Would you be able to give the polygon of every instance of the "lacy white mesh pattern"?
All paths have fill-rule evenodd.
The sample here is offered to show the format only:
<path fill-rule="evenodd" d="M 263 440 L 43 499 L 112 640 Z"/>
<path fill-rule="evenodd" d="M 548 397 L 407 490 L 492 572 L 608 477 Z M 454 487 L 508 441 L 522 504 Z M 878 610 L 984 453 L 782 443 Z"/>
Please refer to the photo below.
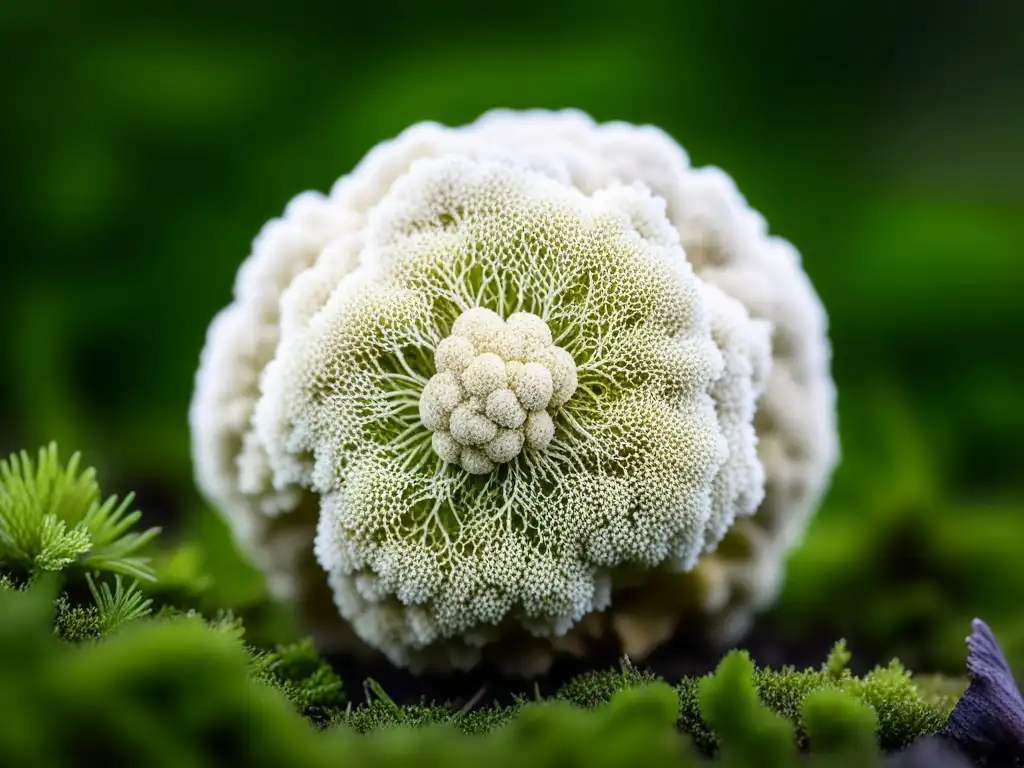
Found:
<path fill-rule="evenodd" d="M 785 551 L 799 539 L 838 458 L 825 314 L 792 246 L 766 233 L 765 221 L 749 208 L 729 177 L 717 169 L 692 169 L 684 152 L 661 130 L 616 123 L 597 125 L 581 112 L 495 112 L 456 130 L 425 122 L 378 146 L 325 197 L 303 194 L 260 235 L 237 280 L 234 302 L 210 327 L 190 416 L 199 486 L 233 523 L 237 534 L 267 573 L 299 595 L 320 587 L 313 572 L 294 566 L 295 553 L 310 547 L 319 503 L 318 551 L 353 534 L 342 526 L 360 482 L 378 473 L 372 463 L 381 451 L 352 452 L 343 428 L 323 419 L 330 407 L 312 398 L 305 416 L 294 392 L 285 398 L 265 367 L 316 356 L 316 345 L 345 325 L 341 316 L 363 305 L 383 308 L 381 339 L 437 345 L 459 311 L 475 306 L 467 295 L 439 319 L 421 299 L 458 240 L 487 219 L 468 217 L 446 198 L 461 186 L 450 179 L 413 205 L 408 174 L 418 160 L 454 154 L 542 173 L 570 218 L 605 215 L 617 223 L 601 236 L 630 240 L 637 252 L 673 254 L 694 291 L 690 299 L 720 360 L 706 387 L 713 408 L 690 416 L 716 426 L 716 443 L 706 518 L 689 532 L 700 539 L 668 556 L 666 547 L 630 537 L 623 516 L 586 555 L 597 563 L 637 557 L 650 564 L 666 558 L 646 595 L 642 583 L 620 589 L 596 572 L 590 599 L 568 573 L 561 591 L 499 625 L 438 630 L 432 602 L 403 604 L 397 593 L 382 599 L 380 574 L 350 578 L 334 567 L 328 577 L 336 602 L 361 637 L 391 637 L 391 656 L 430 667 L 473 663 L 482 647 L 509 636 L 509 620 L 541 635 L 566 628 L 552 616 L 572 603 L 571 615 L 612 602 L 605 614 L 593 614 L 547 646 L 577 652 L 608 628 L 644 652 L 687 616 L 709 616 L 719 637 L 730 640 L 776 592 Z M 535 293 L 520 293 L 508 304 L 536 313 L 553 327 L 566 319 L 543 314 L 554 284 L 538 266 Z M 631 287 L 617 277 L 590 287 L 587 299 L 608 313 Z M 641 478 L 587 491 L 609 510 L 636 492 Z M 336 360 L 319 367 L 319 394 L 352 372 Z M 390 476 L 386 484 L 372 485 L 372 494 L 415 494 L 417 486 Z M 362 401 L 363 420 L 401 418 L 370 400 Z M 632 344 L 621 341 L 619 376 L 635 375 Z M 655 418 L 638 408 L 628 428 L 642 430 Z M 410 433 L 412 467 L 428 454 Z M 409 364 L 421 378 L 433 375 L 432 360 Z M 405 597 L 422 597 L 425 581 L 419 576 Z M 690 573 L 670 573 L 691 567 L 703 546 L 707 550 Z M 413 391 L 424 384 L 415 374 L 406 382 Z M 462 278 L 448 274 L 448 289 Z"/>

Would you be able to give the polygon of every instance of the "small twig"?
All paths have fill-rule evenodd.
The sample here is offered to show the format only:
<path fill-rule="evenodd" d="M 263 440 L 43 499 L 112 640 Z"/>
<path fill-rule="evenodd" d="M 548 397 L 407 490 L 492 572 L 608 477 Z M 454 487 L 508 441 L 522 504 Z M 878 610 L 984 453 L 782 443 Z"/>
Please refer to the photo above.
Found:
<path fill-rule="evenodd" d="M 388 708 L 397 720 L 401 721 L 405 719 L 401 708 L 394 701 L 383 689 L 378 682 L 368 677 L 364 682 L 364 694 L 368 704 L 372 701 L 371 693 L 387 705 Z"/>
<path fill-rule="evenodd" d="M 487 690 L 486 683 L 480 687 L 466 703 L 459 709 L 458 713 L 460 716 L 464 716 L 473 710 L 482 699 Z"/>

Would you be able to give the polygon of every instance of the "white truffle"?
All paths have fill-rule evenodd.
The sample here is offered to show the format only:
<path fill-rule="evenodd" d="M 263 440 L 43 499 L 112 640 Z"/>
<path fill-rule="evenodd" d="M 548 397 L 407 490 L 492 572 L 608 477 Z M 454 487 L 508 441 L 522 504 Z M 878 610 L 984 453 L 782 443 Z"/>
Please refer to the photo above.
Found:
<path fill-rule="evenodd" d="M 486 416 L 497 424 L 508 429 L 516 429 L 522 425 L 528 416 L 513 391 L 506 387 L 494 390 L 488 397 L 486 403 Z"/>
<path fill-rule="evenodd" d="M 554 387 L 551 369 L 560 376 L 560 405 L 572 395 L 577 381 L 574 361 L 571 354 L 553 344 L 552 334 L 540 317 L 523 311 L 512 314 L 507 322 L 494 312 L 481 307 L 463 311 L 452 326 L 452 334 L 439 342 L 434 354 L 435 364 L 444 363 L 445 369 L 431 377 L 424 388 L 419 405 L 421 423 L 428 431 L 446 430 L 457 445 L 473 448 L 483 447 L 483 452 L 494 466 L 513 462 L 528 442 L 534 450 L 547 447 L 554 433 L 554 423 L 549 416 L 536 422 L 532 428 L 528 425 L 528 412 L 543 412 L 551 404 Z M 477 453 L 469 453 L 473 474 L 483 474 L 487 465 Z M 449 464 L 454 451 L 446 441 L 438 454 Z M 466 351 L 483 348 L 499 350 L 466 356 Z M 461 372 L 456 376 L 452 369 L 461 366 Z M 473 333 L 474 342 L 462 334 Z M 448 364 L 448 360 L 457 357 L 457 363 Z M 507 432 L 517 432 L 514 438 Z"/>
<path fill-rule="evenodd" d="M 554 345 L 550 328 L 541 318 L 534 314 L 523 312 L 517 312 L 509 316 L 507 320 L 508 329 L 521 342 L 526 356 L 535 349 Z"/>
<path fill-rule="evenodd" d="M 532 449 L 539 450 L 546 448 L 550 443 L 554 435 L 554 424 L 550 415 L 544 411 L 534 411 L 529 414 L 526 421 L 524 433 L 527 445 Z"/>
<path fill-rule="evenodd" d="M 547 407 L 550 402 L 553 392 L 553 381 L 551 373 L 547 368 L 537 362 L 526 362 L 522 375 L 518 377 L 513 389 L 521 404 L 527 411 L 540 411 Z"/>
<path fill-rule="evenodd" d="M 459 464 L 462 447 L 447 431 L 435 431 L 431 437 L 431 441 L 432 449 L 446 462 L 454 464 Z"/>
<path fill-rule="evenodd" d="M 559 407 L 568 401 L 576 391 L 578 384 L 577 368 L 575 362 L 565 350 L 557 347 L 553 351 L 554 361 L 550 370 L 552 378 L 552 393 L 548 407 Z"/>
<path fill-rule="evenodd" d="M 474 395 L 485 398 L 491 393 L 500 388 L 504 387 L 506 381 L 505 362 L 498 354 L 488 352 L 477 356 L 470 363 L 462 375 L 462 381 L 467 391 Z"/>
<path fill-rule="evenodd" d="M 475 352 L 473 345 L 467 337 L 458 335 L 452 335 L 440 341 L 435 349 L 435 367 L 438 372 L 448 372 L 461 375 L 474 360 Z"/>
<path fill-rule="evenodd" d="M 478 413 L 466 405 L 460 405 L 453 412 L 450 419 L 450 432 L 452 437 L 462 445 L 471 446 L 482 446 L 494 438 L 497 433 L 497 426 L 485 416 Z"/>
<path fill-rule="evenodd" d="M 734 635 L 777 591 L 786 550 L 798 541 L 838 458 L 826 316 L 792 246 L 772 235 L 721 170 L 691 168 L 684 152 L 663 131 L 618 123 L 599 126 L 580 112 L 495 112 L 457 130 L 424 123 L 377 147 L 326 196 L 302 195 L 262 233 L 238 277 L 233 303 L 210 327 L 190 412 L 197 480 L 281 595 L 304 596 L 328 585 L 339 611 L 336 636 L 350 642 L 353 633 L 398 663 L 415 667 L 472 665 L 484 653 L 507 654 L 517 644 L 502 621 L 514 608 L 530 641 L 531 665 L 558 649 L 588 647 L 582 637 L 632 626 L 631 647 L 646 647 L 635 627 L 664 628 L 694 610 L 709 615 L 722 640 Z M 421 531 L 398 534 L 395 499 L 433 499 L 464 521 L 463 535 L 484 536 L 489 497 L 444 497 L 460 486 L 456 473 L 487 475 L 505 463 L 516 503 L 535 516 L 558 510 L 544 536 L 588 529 L 595 564 L 544 560 L 522 572 L 531 541 L 511 536 L 477 538 L 480 562 L 442 577 L 430 565 L 438 553 L 408 545 Z M 490 393 L 461 392 L 466 437 L 490 439 L 467 446 L 444 427 L 451 398 L 424 394 L 434 374 L 461 375 L 484 352 L 502 358 L 506 374 L 497 391 L 528 389 L 527 362 L 542 366 L 551 378 L 550 396 L 517 427 L 499 426 L 488 411 Z M 657 578 L 658 599 L 634 622 L 633 593 L 617 582 L 614 561 L 689 564 L 705 548 L 693 572 Z M 602 462 L 638 457 L 624 471 L 628 484 L 578 472 L 597 464 Z M 540 472 L 560 472 L 554 497 L 533 497 L 529 478 Z M 515 269 L 522 286 L 512 297 L 498 289 L 498 267 Z M 363 531 L 389 532 L 370 555 L 341 513 Z M 317 525 L 315 553 L 327 578 L 296 566 L 308 550 Z M 500 314 L 511 300 L 531 309 L 551 338 L 533 321 Z M 485 282 L 459 287 L 470 253 Z M 672 343 L 643 336 L 644 329 L 678 324 Z M 522 434 L 527 452 L 501 463 L 510 452 L 508 429 Z M 551 438 L 534 453 L 528 435 L 551 422 Z M 584 291 L 566 290 L 570 274 L 594 275 Z M 655 389 L 677 398 L 669 410 L 647 398 Z M 705 601 L 684 606 L 672 596 L 694 591 Z M 432 316 L 433 301 L 458 299 L 442 316 Z M 627 524 L 615 511 L 640 510 Z M 712 297 L 711 284 L 736 304 Z"/>
<path fill-rule="evenodd" d="M 497 313 L 490 309 L 483 307 L 474 307 L 460 315 L 451 328 L 451 334 L 465 337 L 472 343 L 478 352 L 487 351 L 485 347 L 493 342 L 494 337 L 505 329 L 505 322 Z"/>
<path fill-rule="evenodd" d="M 451 373 L 445 372 L 432 377 L 425 385 L 419 401 L 419 413 L 421 421 L 429 430 L 434 431 L 448 428 L 448 422 L 452 413 L 463 400 L 463 391 L 457 378 Z"/>
<path fill-rule="evenodd" d="M 473 447 L 466 447 L 461 450 L 460 462 L 462 467 L 471 474 L 487 474 L 494 470 L 495 465 L 484 451 Z"/>
<path fill-rule="evenodd" d="M 496 464 L 511 462 L 521 452 L 524 441 L 524 434 L 522 430 L 512 429 L 502 429 L 484 448 L 485 454 Z"/>

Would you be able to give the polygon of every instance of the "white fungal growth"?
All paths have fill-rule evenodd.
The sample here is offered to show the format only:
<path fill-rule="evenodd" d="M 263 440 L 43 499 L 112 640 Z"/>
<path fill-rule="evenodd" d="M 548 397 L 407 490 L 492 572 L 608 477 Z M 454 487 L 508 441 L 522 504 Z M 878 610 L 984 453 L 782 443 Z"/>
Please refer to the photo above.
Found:
<path fill-rule="evenodd" d="M 799 539 L 838 458 L 826 316 L 792 246 L 772 235 L 723 171 L 692 168 L 683 150 L 661 130 L 618 123 L 598 125 L 581 112 L 494 112 L 461 129 L 421 123 L 375 149 L 327 195 L 303 194 L 261 234 L 239 274 L 233 302 L 210 327 L 190 414 L 198 483 L 281 595 L 299 601 L 322 641 L 360 642 L 411 668 L 471 666 L 486 654 L 513 665 L 517 648 L 536 670 L 556 652 L 584 653 L 592 640 L 609 631 L 638 659 L 697 614 L 723 639 L 730 640 L 778 590 L 786 551 Z M 337 610 L 332 627 L 319 599 L 326 592 Z"/>
<path fill-rule="evenodd" d="M 443 459 L 474 474 L 484 474 L 517 458 L 525 444 L 536 451 L 548 447 L 554 434 L 554 423 L 547 409 L 565 404 L 572 395 L 578 383 L 576 365 L 569 353 L 553 344 L 551 331 L 541 318 L 529 312 L 514 312 L 507 321 L 488 308 L 476 307 L 464 311 L 453 324 L 451 334 L 439 343 L 433 356 L 437 372 L 425 385 L 419 403 L 420 420 L 434 435 L 431 441 L 435 451 Z M 555 381 L 560 385 L 556 396 Z"/>
<path fill-rule="evenodd" d="M 513 622 L 536 637 L 558 636 L 607 602 L 619 572 L 677 561 L 690 568 L 705 545 L 705 529 L 714 514 L 713 481 L 729 450 L 709 389 L 725 370 L 704 291 L 674 238 L 647 239 L 634 227 L 632 212 L 647 207 L 655 218 L 661 203 L 640 187 L 589 196 L 515 164 L 453 157 L 419 163 L 395 185 L 369 219 L 362 267 L 332 295 L 309 324 L 284 341 L 264 376 L 255 425 L 269 452 L 276 485 L 307 482 L 326 500 L 315 553 L 335 584 L 352 579 L 363 602 L 338 601 L 339 609 L 365 640 L 401 663 L 415 663 L 424 649 L 494 624 Z M 289 456 L 310 455 L 309 467 L 298 471 Z M 263 414 L 284 413 L 285 419 L 262 419 Z M 408 610 L 393 613 L 396 598 Z"/>

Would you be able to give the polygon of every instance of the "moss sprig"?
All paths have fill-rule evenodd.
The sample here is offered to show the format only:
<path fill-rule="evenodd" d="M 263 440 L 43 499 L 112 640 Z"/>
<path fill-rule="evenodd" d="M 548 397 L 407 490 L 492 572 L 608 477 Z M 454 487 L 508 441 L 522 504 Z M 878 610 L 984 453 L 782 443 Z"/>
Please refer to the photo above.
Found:
<path fill-rule="evenodd" d="M 129 494 L 119 501 L 115 495 L 102 499 L 93 468 L 80 469 L 80 454 L 75 453 L 66 464 L 60 461 L 57 445 L 53 442 L 39 451 L 35 462 L 25 450 L 0 462 L 0 565 L 12 572 L 33 579 L 45 572 L 59 572 L 72 569 L 109 572 L 147 581 L 155 579 L 148 560 L 140 551 L 159 534 L 159 528 L 133 530 L 141 517 L 140 511 L 130 511 L 133 495 Z"/>

